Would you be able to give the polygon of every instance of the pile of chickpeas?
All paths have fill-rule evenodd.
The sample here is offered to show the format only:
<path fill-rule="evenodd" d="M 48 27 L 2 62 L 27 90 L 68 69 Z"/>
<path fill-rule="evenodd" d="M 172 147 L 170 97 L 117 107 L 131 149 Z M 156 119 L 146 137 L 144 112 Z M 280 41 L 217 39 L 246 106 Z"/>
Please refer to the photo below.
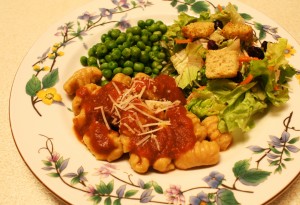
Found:
<path fill-rule="evenodd" d="M 81 56 L 80 61 L 83 66 L 96 66 L 101 70 L 105 79 L 101 84 L 105 84 L 108 82 L 119 72 L 132 77 L 137 73 L 142 72 L 153 77 L 159 74 L 169 58 L 164 49 L 161 45 L 161 41 L 167 41 L 167 37 L 163 35 L 167 32 L 167 26 L 161 21 L 156 21 L 152 19 L 145 20 L 139 20 L 136 26 L 128 28 L 123 32 L 116 27 L 101 35 L 101 41 L 88 49 L 88 56 Z"/>

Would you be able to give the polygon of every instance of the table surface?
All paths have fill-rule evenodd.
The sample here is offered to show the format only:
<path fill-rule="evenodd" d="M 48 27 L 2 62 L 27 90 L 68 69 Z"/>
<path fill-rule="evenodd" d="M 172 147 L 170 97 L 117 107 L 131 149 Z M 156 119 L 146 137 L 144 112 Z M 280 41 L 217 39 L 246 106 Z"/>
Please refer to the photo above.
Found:
<path fill-rule="evenodd" d="M 63 16 L 88 2 L 87 0 L 50 0 L 37 0 L 18 0 L 8 1 L 0 0 L 0 6 L 1 10 L 0 15 L 1 22 L 0 33 L 2 37 L 0 39 L 0 73 L 1 71 L 0 80 L 1 84 L 0 89 L 1 96 L 0 101 L 0 111 L 1 115 L 0 122 L 1 139 L 0 148 L 0 164 L 2 165 L 0 171 L 0 204 L 4 204 L 8 205 L 27 204 L 33 205 L 38 204 L 49 205 L 62 205 L 66 204 L 55 197 L 30 171 L 23 161 L 14 143 L 10 127 L 9 114 L 9 103 L 10 89 L 19 66 L 34 42 L 52 25 L 60 20 Z M 287 1 L 277 0 L 239 0 L 242 2 L 262 12 L 275 21 L 285 29 L 300 43 L 300 23 L 299 0 L 291 0 Z M 283 205 L 300 204 L 300 179 L 298 179 L 280 196 L 270 204 L 274 205 Z"/>

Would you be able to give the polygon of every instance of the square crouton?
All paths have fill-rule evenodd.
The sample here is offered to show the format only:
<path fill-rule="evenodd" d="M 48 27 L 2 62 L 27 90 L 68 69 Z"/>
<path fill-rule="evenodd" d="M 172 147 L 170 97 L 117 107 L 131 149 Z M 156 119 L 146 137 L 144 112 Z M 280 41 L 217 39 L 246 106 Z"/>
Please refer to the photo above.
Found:
<path fill-rule="evenodd" d="M 206 69 L 205 73 L 207 78 L 211 79 L 220 78 L 231 78 L 236 76 L 238 71 L 239 71 L 238 52 L 233 50 L 230 50 L 224 49 L 222 50 L 209 50 L 206 56 Z"/>
<path fill-rule="evenodd" d="M 224 26 L 222 30 L 222 34 L 225 38 L 229 39 L 233 39 L 237 38 L 241 40 L 242 41 L 251 42 L 253 39 L 253 30 L 251 26 L 243 23 L 233 23 L 229 22 Z"/>
<path fill-rule="evenodd" d="M 208 37 L 215 31 L 214 27 L 214 23 L 212 22 L 195 22 L 187 25 L 182 28 L 183 35 L 187 38 L 193 39 L 204 38 Z"/>

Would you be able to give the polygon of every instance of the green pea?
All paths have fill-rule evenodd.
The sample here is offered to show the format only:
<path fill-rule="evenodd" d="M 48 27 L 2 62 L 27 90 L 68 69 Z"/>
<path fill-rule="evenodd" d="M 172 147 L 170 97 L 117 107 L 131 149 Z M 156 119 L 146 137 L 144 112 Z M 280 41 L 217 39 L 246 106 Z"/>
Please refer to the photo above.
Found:
<path fill-rule="evenodd" d="M 154 22 L 154 20 L 152 19 L 147 19 L 145 22 L 146 26 L 151 26 Z"/>
<path fill-rule="evenodd" d="M 108 62 L 112 61 L 112 57 L 111 54 L 107 54 L 104 58 L 105 58 L 106 62 Z"/>
<path fill-rule="evenodd" d="M 154 41 L 152 45 L 156 46 L 160 46 L 160 41 L 156 41 L 155 43 Z"/>
<path fill-rule="evenodd" d="M 105 42 L 105 46 L 106 45 L 108 50 L 112 50 L 112 49 L 117 47 L 117 44 L 115 40 L 112 40 Z"/>
<path fill-rule="evenodd" d="M 153 61 L 151 65 L 152 68 L 154 69 L 159 67 L 160 66 L 162 65 L 157 61 Z"/>
<path fill-rule="evenodd" d="M 108 64 L 108 69 L 113 70 L 118 67 L 118 63 L 115 61 L 110 61 Z"/>
<path fill-rule="evenodd" d="M 141 62 L 145 64 L 147 64 L 149 62 L 150 58 L 149 53 L 146 51 L 141 51 L 140 60 L 139 58 L 140 62 Z"/>
<path fill-rule="evenodd" d="M 159 29 L 159 25 L 155 23 L 154 23 L 146 29 L 150 30 L 149 31 L 153 33 L 154 32 L 158 30 Z"/>
<path fill-rule="evenodd" d="M 133 38 L 133 42 L 135 42 L 135 43 L 139 41 L 140 41 L 140 35 L 134 35 Z"/>
<path fill-rule="evenodd" d="M 109 35 L 107 35 L 104 40 L 104 43 L 108 41 L 111 41 L 112 39 L 113 38 L 109 36 Z"/>
<path fill-rule="evenodd" d="M 138 58 L 140 56 L 141 52 L 141 51 L 137 46 L 133 46 L 132 48 L 131 46 L 131 53 L 133 57 Z"/>
<path fill-rule="evenodd" d="M 150 36 L 152 33 L 146 29 L 142 29 L 141 34 L 143 36 Z"/>
<path fill-rule="evenodd" d="M 89 56 L 87 62 L 88 66 L 98 66 L 97 59 L 96 57 L 91 56 L 90 58 Z"/>
<path fill-rule="evenodd" d="M 96 52 L 96 56 L 99 58 L 101 58 L 106 55 L 106 54 L 108 51 L 107 47 L 105 46 L 107 45 L 101 44 L 98 46 L 97 47 Z"/>
<path fill-rule="evenodd" d="M 122 70 L 124 70 L 120 67 L 118 67 L 113 70 L 113 75 L 116 75 L 118 73 L 122 73 Z"/>
<path fill-rule="evenodd" d="M 133 33 L 127 33 L 126 36 L 126 41 L 131 42 L 133 42 Z"/>
<path fill-rule="evenodd" d="M 123 44 L 124 48 L 129 48 L 131 46 L 131 42 L 127 41 L 126 40 Z"/>
<path fill-rule="evenodd" d="M 111 53 L 112 59 L 113 60 L 115 61 L 120 59 L 122 54 L 121 50 L 117 48 L 114 48 Z"/>
<path fill-rule="evenodd" d="M 157 22 L 155 23 L 159 25 L 164 24 L 161 20 L 157 20 L 159 21 L 155 21 Z"/>
<path fill-rule="evenodd" d="M 153 78 L 157 77 L 158 75 L 154 73 L 152 73 L 150 77 Z"/>
<path fill-rule="evenodd" d="M 149 52 L 153 49 L 149 46 L 146 46 L 145 49 L 145 51 Z"/>
<path fill-rule="evenodd" d="M 130 27 L 126 29 L 126 33 L 132 33 L 132 27 Z"/>
<path fill-rule="evenodd" d="M 161 47 L 156 45 L 155 45 L 153 46 L 152 47 L 152 51 L 160 51 L 161 49 Z"/>
<path fill-rule="evenodd" d="M 99 64 L 106 63 L 106 60 L 103 58 L 99 59 L 98 58 Z"/>
<path fill-rule="evenodd" d="M 163 52 L 159 52 L 157 56 L 159 59 L 165 59 L 166 58 L 166 54 Z"/>
<path fill-rule="evenodd" d="M 107 80 L 102 80 L 100 86 L 104 86 L 110 82 Z"/>
<path fill-rule="evenodd" d="M 110 79 L 112 76 L 112 70 L 108 69 L 104 69 L 102 72 L 103 76 L 107 79 Z"/>
<path fill-rule="evenodd" d="M 152 74 L 152 70 L 151 67 L 147 67 L 149 66 L 145 67 L 144 72 L 145 74 L 150 75 Z"/>
<path fill-rule="evenodd" d="M 160 40 L 159 35 L 155 34 L 152 34 L 149 39 L 150 39 L 151 42 L 156 42 Z"/>
<path fill-rule="evenodd" d="M 144 70 L 144 64 L 139 62 L 135 62 L 133 68 L 135 72 L 143 72 Z"/>
<path fill-rule="evenodd" d="M 133 73 L 133 69 L 130 67 L 127 67 L 123 68 L 123 69 L 122 73 L 126 75 L 131 76 Z"/>
<path fill-rule="evenodd" d="M 95 47 L 93 47 L 89 49 L 88 52 L 88 56 L 90 57 L 91 56 L 95 56 Z"/>
<path fill-rule="evenodd" d="M 140 39 L 145 45 L 149 40 L 149 37 L 146 35 L 142 35 Z"/>
<path fill-rule="evenodd" d="M 136 46 L 142 50 L 144 50 L 146 46 L 145 45 L 143 41 L 138 41 L 136 45 L 138 45 Z"/>
<path fill-rule="evenodd" d="M 100 68 L 101 70 L 108 69 L 108 63 L 102 63 L 100 66 Z"/>
<path fill-rule="evenodd" d="M 160 40 L 162 36 L 162 32 L 158 30 L 159 31 L 154 31 L 153 34 L 158 35 L 158 36 Z"/>
<path fill-rule="evenodd" d="M 139 20 L 137 23 L 138 26 L 143 29 L 144 27 L 145 29 L 146 24 L 144 20 Z"/>
<path fill-rule="evenodd" d="M 108 37 L 108 34 L 104 33 L 106 34 L 102 34 L 101 36 L 101 40 L 104 44 L 106 38 Z"/>
<path fill-rule="evenodd" d="M 160 24 L 159 27 L 159 32 L 160 30 L 163 34 L 167 32 L 168 27 L 164 24 Z"/>
<path fill-rule="evenodd" d="M 134 64 L 132 61 L 128 60 L 124 62 L 123 67 L 133 67 L 133 63 Z"/>
<path fill-rule="evenodd" d="M 85 56 L 81 56 L 80 58 L 80 62 L 82 66 L 87 66 L 88 64 L 88 58 Z"/>
<path fill-rule="evenodd" d="M 119 29 L 112 29 L 110 33 L 110 35 L 113 39 L 117 39 L 119 36 L 121 32 Z"/>
<path fill-rule="evenodd" d="M 161 40 L 168 42 L 169 40 L 170 39 L 166 36 L 164 34 L 161 38 Z"/>
<path fill-rule="evenodd" d="M 157 75 L 158 74 L 160 73 L 160 70 L 156 68 L 154 68 L 153 70 L 152 68 L 152 73 Z"/>
<path fill-rule="evenodd" d="M 125 35 L 121 35 L 116 39 L 116 43 L 119 45 L 123 44 L 126 40 L 126 36 Z"/>
<path fill-rule="evenodd" d="M 154 60 L 156 58 L 157 52 L 158 51 L 150 51 L 149 53 L 150 59 Z"/>
<path fill-rule="evenodd" d="M 122 52 L 122 56 L 126 58 L 129 58 L 131 55 L 131 49 L 129 48 L 124 48 Z"/>
<path fill-rule="evenodd" d="M 161 70 L 162 70 L 163 66 L 161 64 L 157 66 L 156 69 Z"/>
<path fill-rule="evenodd" d="M 124 45 L 118 45 L 117 49 L 118 48 L 121 52 L 125 47 Z"/>
<path fill-rule="evenodd" d="M 133 35 L 140 35 L 141 33 L 141 29 L 142 31 L 141 27 L 137 26 L 133 26 L 135 27 L 132 27 L 132 31 Z"/>

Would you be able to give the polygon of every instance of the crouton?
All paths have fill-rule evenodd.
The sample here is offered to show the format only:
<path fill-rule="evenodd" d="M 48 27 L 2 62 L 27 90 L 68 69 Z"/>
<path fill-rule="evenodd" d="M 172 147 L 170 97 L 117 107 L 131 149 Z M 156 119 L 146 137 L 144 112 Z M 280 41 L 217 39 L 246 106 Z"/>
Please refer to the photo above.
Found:
<path fill-rule="evenodd" d="M 225 38 L 230 39 L 238 38 L 242 41 L 251 42 L 253 39 L 253 30 L 251 26 L 243 23 L 233 23 L 229 22 L 224 26 L 222 30 L 222 34 Z"/>
<path fill-rule="evenodd" d="M 195 22 L 187 25 L 182 28 L 183 35 L 187 38 L 194 39 L 202 38 L 206 38 L 210 36 L 215 30 L 214 27 L 214 23 L 212 22 Z"/>
<path fill-rule="evenodd" d="M 207 78 L 211 79 L 220 78 L 231 78 L 236 76 L 239 70 L 239 66 L 238 59 L 239 54 L 237 51 L 225 49 L 220 49 L 222 50 L 209 50 L 206 56 L 206 69 L 205 73 Z"/>

